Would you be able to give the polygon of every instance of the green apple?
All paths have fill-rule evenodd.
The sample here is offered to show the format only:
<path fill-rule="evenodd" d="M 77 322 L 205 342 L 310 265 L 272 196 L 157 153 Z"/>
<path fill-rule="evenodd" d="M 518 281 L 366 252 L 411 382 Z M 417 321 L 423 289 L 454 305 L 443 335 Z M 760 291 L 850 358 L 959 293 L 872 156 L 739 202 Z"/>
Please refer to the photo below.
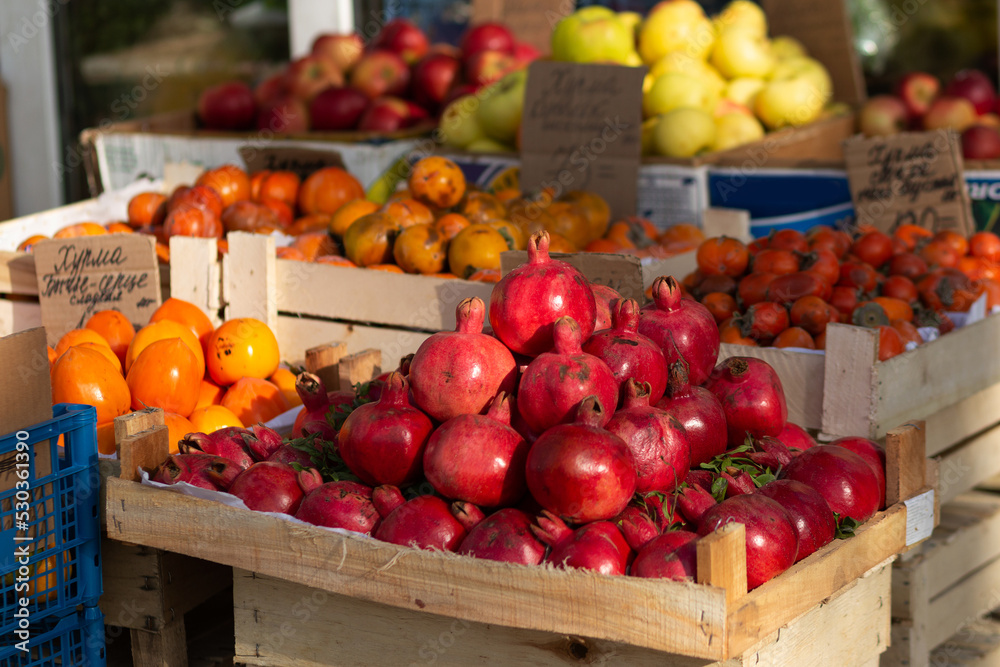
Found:
<path fill-rule="evenodd" d="M 649 73 L 654 81 L 661 76 L 669 72 L 677 72 L 701 79 L 706 83 L 710 85 L 721 95 L 727 85 L 721 74 L 714 67 L 703 60 L 694 58 L 682 51 L 674 51 L 664 56 L 651 67 Z"/>
<path fill-rule="evenodd" d="M 478 100 L 474 95 L 466 95 L 456 99 L 447 106 L 441 116 L 439 124 L 439 136 L 442 143 L 447 146 L 461 149 L 478 140 L 487 138 L 477 118 Z"/>
<path fill-rule="evenodd" d="M 736 112 L 723 115 L 715 119 L 716 127 L 715 137 L 712 147 L 713 152 L 724 150 L 759 140 L 765 135 L 764 129 L 757 119 L 746 113 Z"/>
<path fill-rule="evenodd" d="M 641 125 L 641 154 L 644 156 L 656 155 L 654 140 L 656 128 L 659 122 L 659 117 L 653 117 L 643 121 Z"/>
<path fill-rule="evenodd" d="M 799 56 L 807 56 L 807 51 L 799 41 L 792 37 L 788 36 L 778 36 L 771 39 L 772 51 L 778 60 Z"/>
<path fill-rule="evenodd" d="M 827 99 L 806 76 L 791 79 L 775 80 L 768 83 L 754 98 L 754 113 L 770 130 L 788 126 L 799 126 L 813 121 L 820 115 Z"/>
<path fill-rule="evenodd" d="M 766 15 L 759 5 L 749 0 L 733 0 L 722 9 L 714 18 L 714 23 L 718 35 L 729 27 L 738 26 L 745 27 L 761 37 L 766 37 L 768 28 Z"/>
<path fill-rule="evenodd" d="M 653 143 L 657 153 L 666 157 L 688 158 L 708 149 L 715 143 L 716 127 L 714 120 L 710 114 L 700 109 L 679 108 L 660 116 L 654 134 Z"/>
<path fill-rule="evenodd" d="M 553 31 L 551 40 L 553 60 L 582 63 L 611 62 L 624 64 L 634 52 L 634 29 L 619 20 L 616 13 L 606 8 L 598 6 L 590 6 L 582 9 L 561 20 Z"/>
<path fill-rule="evenodd" d="M 802 56 L 786 58 L 778 62 L 771 73 L 771 80 L 787 80 L 799 78 L 804 78 L 808 79 L 817 92 L 825 98 L 824 103 L 832 96 L 832 81 L 826 68 L 818 61 L 812 58 Z"/>
<path fill-rule="evenodd" d="M 648 93 L 643 95 L 643 112 L 645 117 L 653 117 L 681 107 L 688 107 L 695 108 L 710 112 L 714 109 L 719 97 L 718 92 L 706 81 L 679 72 L 669 72 L 659 77 L 653 84 Z"/>
<path fill-rule="evenodd" d="M 669 52 L 681 51 L 694 58 L 704 60 L 711 51 L 714 41 L 714 31 L 711 23 L 698 3 L 693 0 L 663 0 L 654 6 L 639 29 L 638 46 L 639 54 L 647 65 L 653 65 Z"/>
<path fill-rule="evenodd" d="M 771 51 L 769 41 L 751 29 L 744 26 L 737 25 L 724 29 L 718 36 L 709 61 L 727 79 L 742 77 L 766 78 L 774 67 L 775 59 Z"/>
<path fill-rule="evenodd" d="M 744 77 L 740 77 L 729 81 L 723 94 L 723 97 L 748 107 L 752 105 L 753 99 L 756 95 L 766 84 L 765 80 L 758 78 Z"/>
<path fill-rule="evenodd" d="M 487 137 L 501 143 L 510 144 L 514 143 L 521 121 L 527 77 L 527 69 L 521 69 L 506 75 L 490 88 L 488 93 L 482 95 L 476 117 Z"/>
<path fill-rule="evenodd" d="M 470 152 L 495 153 L 502 153 L 513 151 L 512 146 L 498 142 L 486 137 L 483 137 L 472 142 L 464 148 Z"/>

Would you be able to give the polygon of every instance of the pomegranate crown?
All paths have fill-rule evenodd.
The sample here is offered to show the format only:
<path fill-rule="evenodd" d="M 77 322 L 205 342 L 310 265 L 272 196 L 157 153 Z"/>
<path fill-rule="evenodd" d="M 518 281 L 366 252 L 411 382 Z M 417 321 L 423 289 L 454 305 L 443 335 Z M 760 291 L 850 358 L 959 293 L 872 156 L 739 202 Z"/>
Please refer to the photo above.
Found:
<path fill-rule="evenodd" d="M 679 306 L 682 295 L 681 289 L 679 284 L 673 276 L 662 276 L 655 279 L 652 290 L 654 301 L 659 310 L 673 310 Z"/>
<path fill-rule="evenodd" d="M 527 247 L 528 259 L 530 264 L 536 264 L 545 262 L 549 260 L 549 255 L 550 237 L 548 231 L 542 230 L 532 234 L 529 239 Z"/>

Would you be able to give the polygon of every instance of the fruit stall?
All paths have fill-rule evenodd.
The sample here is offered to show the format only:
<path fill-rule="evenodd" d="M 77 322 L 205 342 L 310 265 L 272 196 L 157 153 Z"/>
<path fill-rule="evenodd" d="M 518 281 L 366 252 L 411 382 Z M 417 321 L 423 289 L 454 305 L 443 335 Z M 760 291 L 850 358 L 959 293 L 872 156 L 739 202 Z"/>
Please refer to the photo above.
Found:
<path fill-rule="evenodd" d="M 894 60 L 928 19 L 845 2 L 663 0 L 657 3 L 464 2 L 438 7 L 339 5 L 289 0 L 202 14 L 188 6 L 155 9 L 162 23 L 131 46 L 80 66 L 140 71 L 141 43 L 189 21 L 192 45 L 225 43 L 215 23 L 237 30 L 288 23 L 287 62 L 235 65 L 231 81 L 212 74 L 185 95 L 178 80 L 145 84 L 109 102 L 113 115 L 64 122 L 67 154 L 52 160 L 64 184 L 85 178 L 90 195 L 0 221 L 0 426 L 0 665 L 257 665 L 490 664 L 967 666 L 1000 664 L 1000 243 L 990 202 L 1000 173 L 1000 115 L 994 35 L 986 56 L 951 69 L 912 71 Z M 7 135 L 24 137 L 15 107 Z M 177 71 L 196 71 L 201 50 Z"/>

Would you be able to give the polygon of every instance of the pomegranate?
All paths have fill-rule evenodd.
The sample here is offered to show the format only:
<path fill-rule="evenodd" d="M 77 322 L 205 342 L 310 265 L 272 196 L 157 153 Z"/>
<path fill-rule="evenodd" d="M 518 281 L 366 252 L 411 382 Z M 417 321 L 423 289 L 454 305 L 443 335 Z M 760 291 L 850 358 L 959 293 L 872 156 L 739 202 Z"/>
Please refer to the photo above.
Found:
<path fill-rule="evenodd" d="M 259 423 L 251 426 L 248 433 L 244 434 L 243 438 L 247 448 L 256 461 L 263 461 L 268 459 L 283 443 L 281 435 L 273 429 Z"/>
<path fill-rule="evenodd" d="M 407 501 L 398 487 L 391 485 L 382 485 L 373 489 L 372 496 L 372 502 L 378 513 L 381 517 L 387 517 L 392 511 L 401 506 Z"/>
<path fill-rule="evenodd" d="M 624 510 L 635 491 L 638 482 L 633 455 L 624 441 L 599 426 L 603 421 L 603 409 L 596 397 L 590 396 L 584 400 L 578 412 L 576 423 L 556 426 L 543 433 L 530 448 L 526 464 L 526 479 L 531 494 L 544 509 L 575 522 L 586 522 L 612 518 Z"/>
<path fill-rule="evenodd" d="M 611 371 L 601 359 L 582 351 L 580 326 L 573 318 L 563 317 L 554 324 L 555 347 L 553 351 L 541 354 L 528 365 L 521 378 L 518 391 L 518 410 L 522 419 L 533 432 L 541 434 L 547 429 L 558 424 L 572 422 L 584 398 L 593 394 L 602 405 L 600 427 L 607 423 L 617 403 L 618 395 L 617 383 Z"/>
<path fill-rule="evenodd" d="M 885 508 L 886 480 L 886 457 L 885 450 L 877 443 L 864 437 L 843 437 L 828 444 L 845 448 L 861 457 L 870 466 L 878 481 L 880 497 L 879 509 Z"/>
<path fill-rule="evenodd" d="M 696 541 L 699 535 L 689 531 L 679 530 L 665 533 L 648 542 L 638 553 L 630 569 L 630 575 L 647 578 L 662 578 L 681 581 L 693 581 L 696 576 L 697 560 Z"/>
<path fill-rule="evenodd" d="M 526 491 L 525 466 L 529 445 L 510 425 L 511 410 L 508 398 L 502 391 L 492 403 L 487 415 L 460 415 L 446 421 L 430 436 L 423 457 L 424 474 L 437 492 L 446 497 L 462 500 L 487 507 L 509 506 L 518 502 Z"/>
<path fill-rule="evenodd" d="M 649 403 L 654 404 L 662 398 L 667 382 L 667 364 L 660 347 L 650 339 L 638 332 L 639 306 L 635 300 L 618 300 L 612 311 L 613 326 L 597 332 L 583 345 L 583 351 L 602 359 L 608 366 L 618 384 L 618 406 L 625 403 L 625 384 L 630 378 L 650 385 Z"/>
<path fill-rule="evenodd" d="M 626 398 L 624 408 L 616 412 L 605 428 L 623 440 L 631 451 L 635 464 L 638 481 L 636 490 L 641 493 L 652 491 L 673 492 L 684 479 L 691 465 L 690 456 L 691 450 L 684 427 L 676 418 L 664 411 L 649 405 L 650 397 L 648 384 L 639 385 L 634 379 L 629 379 L 626 385 Z"/>
<path fill-rule="evenodd" d="M 647 511 L 635 505 L 628 505 L 625 510 L 614 519 L 614 523 L 618 526 L 630 547 L 637 551 L 660 534 L 660 528 Z"/>
<path fill-rule="evenodd" d="M 218 456 L 228 459 L 242 471 L 254 464 L 254 460 L 247 448 L 245 437 L 250 431 L 240 427 L 225 427 L 210 434 L 200 433 L 188 433 L 178 444 L 181 453 L 194 453 L 201 452 Z"/>
<path fill-rule="evenodd" d="M 548 232 L 540 231 L 532 235 L 528 242 L 528 262 L 505 275 L 492 291 L 489 312 L 491 327 L 500 340 L 514 352 L 534 357 L 550 349 L 554 345 L 553 326 L 558 319 L 567 316 L 578 322 L 581 330 L 581 339 L 586 340 L 593 332 L 596 319 L 596 302 L 587 280 L 579 271 L 567 263 L 549 258 L 548 251 L 550 238 Z"/>
<path fill-rule="evenodd" d="M 158 467 L 151 479 L 157 482 L 170 485 L 182 482 L 201 488 L 212 490 L 226 490 L 231 486 L 232 482 L 240 473 L 241 469 L 230 460 L 222 457 L 201 453 L 189 453 L 187 454 L 173 454 Z"/>
<path fill-rule="evenodd" d="M 453 508 L 436 496 L 427 495 L 417 497 L 397 507 L 384 517 L 373 536 L 380 540 L 404 546 L 412 546 L 422 549 L 430 550 L 455 551 L 466 536 L 466 529 L 453 513 Z"/>
<path fill-rule="evenodd" d="M 818 445 L 800 454 L 783 471 L 782 477 L 802 482 L 818 491 L 825 499 L 831 509 L 841 517 L 850 517 L 856 521 L 863 522 L 872 517 L 878 510 L 880 501 L 878 479 L 868 463 L 863 458 L 843 447 L 828 445 Z"/>
<path fill-rule="evenodd" d="M 360 406 L 347 417 L 339 433 L 339 450 L 345 464 L 363 482 L 370 485 L 390 484 L 403 485 L 415 482 L 422 476 L 422 461 L 425 445 L 433 430 L 432 422 L 425 414 L 410 405 L 408 398 L 408 383 L 402 375 L 394 372 L 389 377 L 378 401 Z"/>
<path fill-rule="evenodd" d="M 729 447 L 740 446 L 748 434 L 755 438 L 778 435 L 787 421 L 787 407 L 781 382 L 773 368 L 765 362 L 751 357 L 730 357 L 718 365 L 712 372 L 705 386 L 720 399 L 726 417 Z"/>
<path fill-rule="evenodd" d="M 687 370 L 683 362 L 678 361 L 670 365 L 668 383 L 665 396 L 655 405 L 679 421 L 684 427 L 690 447 L 691 466 L 697 466 L 708 461 L 726 450 L 728 436 L 725 413 L 719 399 L 711 392 L 703 387 L 690 385 Z"/>
<path fill-rule="evenodd" d="M 552 548 L 545 561 L 561 567 L 593 570 L 606 575 L 625 575 L 632 553 L 621 532 L 613 523 L 606 521 L 596 521 L 583 526 L 574 531 L 565 524 L 558 516 L 546 511 L 538 519 L 538 525 L 530 528 L 540 540 Z"/>
<path fill-rule="evenodd" d="M 726 523 L 733 522 L 744 524 L 746 533 L 747 583 L 749 589 L 755 588 L 788 569 L 795 561 L 798 547 L 795 528 L 789 516 L 780 504 L 768 497 L 753 493 L 728 498 L 706 512 L 699 525 L 698 534 L 707 535 Z"/>
<path fill-rule="evenodd" d="M 532 521 L 529 515 L 517 508 L 504 508 L 491 515 L 470 530 L 458 549 L 458 553 L 484 559 L 528 565 L 537 565 L 542 562 L 545 552 L 545 545 L 538 540 L 531 531 Z"/>
<path fill-rule="evenodd" d="M 314 464 L 309 454 L 290 443 L 285 443 L 274 452 L 271 455 L 267 460 L 274 462 L 278 462 L 288 464 L 297 464 L 303 467 L 312 467 Z"/>
<path fill-rule="evenodd" d="M 658 277 L 652 287 L 654 304 L 641 309 L 637 332 L 653 340 L 661 349 L 668 365 L 682 358 L 687 363 L 690 382 L 695 385 L 703 384 L 717 362 L 720 342 L 719 328 L 714 317 L 706 307 L 699 303 L 682 297 L 682 288 L 673 277 Z"/>
<path fill-rule="evenodd" d="M 623 298 L 619 292 L 608 286 L 591 283 L 590 288 L 595 298 L 596 308 L 595 326 L 594 331 L 600 331 L 612 327 L 612 310 L 616 301 Z"/>
<path fill-rule="evenodd" d="M 681 488 L 676 496 L 678 509 L 681 515 L 691 524 L 698 525 L 706 513 L 717 505 L 717 501 L 708 488 L 698 484 L 686 483 Z"/>
<path fill-rule="evenodd" d="M 311 468 L 298 472 L 289 465 L 265 461 L 254 464 L 238 475 L 228 492 L 242 499 L 249 509 L 257 511 L 295 514 L 305 494 L 321 485 L 322 480 L 318 472 Z"/>
<path fill-rule="evenodd" d="M 356 482 L 346 481 L 338 481 L 324 484 L 310 491 L 303 499 L 295 515 L 299 519 L 318 526 L 341 528 L 365 534 L 371 534 L 381 518 L 372 501 L 372 488 Z"/>
<path fill-rule="evenodd" d="M 813 488 L 795 480 L 783 479 L 767 483 L 758 490 L 759 494 L 775 500 L 787 511 L 798 537 L 798 549 L 796 563 L 832 541 L 836 534 L 836 522 L 832 511 L 823 496 Z"/>
<path fill-rule="evenodd" d="M 296 417 L 293 427 L 292 438 L 298 438 L 311 433 L 318 433 L 319 438 L 326 441 L 335 442 L 337 438 L 337 432 L 327 419 L 327 414 L 334 405 L 341 405 L 350 406 L 353 402 L 355 394 L 351 391 L 343 391 L 327 392 L 323 382 L 317 375 L 303 372 L 297 376 L 295 384 L 296 391 L 303 405 Z"/>
<path fill-rule="evenodd" d="M 769 468 L 774 472 L 790 463 L 794 456 L 793 452 L 778 439 L 770 436 L 763 436 L 751 441 L 755 450 L 742 454 L 762 468 Z"/>
<path fill-rule="evenodd" d="M 451 511 L 453 515 L 462 525 L 467 531 L 472 529 L 486 518 L 484 513 L 479 507 L 472 503 L 465 501 L 456 501 L 451 504 Z"/>
<path fill-rule="evenodd" d="M 485 306 L 482 300 L 474 297 L 462 301 L 456 309 L 457 326 L 455 332 L 440 332 L 431 336 L 419 346 L 410 364 L 408 376 L 415 404 L 434 419 L 443 422 L 459 415 L 482 413 L 499 391 L 510 393 L 515 389 L 517 367 L 511 352 L 496 338 L 482 333 L 485 315 Z"/>
<path fill-rule="evenodd" d="M 802 427 L 791 422 L 787 422 L 781 432 L 775 437 L 791 450 L 798 450 L 795 453 L 807 450 L 817 444 L 814 438 Z"/>

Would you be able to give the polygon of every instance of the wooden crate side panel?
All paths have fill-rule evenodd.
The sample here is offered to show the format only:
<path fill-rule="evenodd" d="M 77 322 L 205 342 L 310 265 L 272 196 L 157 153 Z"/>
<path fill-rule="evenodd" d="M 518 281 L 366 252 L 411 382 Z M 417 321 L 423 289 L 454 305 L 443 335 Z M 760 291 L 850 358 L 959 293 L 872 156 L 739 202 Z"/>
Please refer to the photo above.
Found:
<path fill-rule="evenodd" d="M 276 273 L 275 242 L 274 237 L 242 232 L 233 232 L 228 235 L 229 250 L 223 261 L 223 295 L 226 302 L 225 319 L 242 318 L 255 318 L 267 324 L 273 331 L 276 327 L 278 314 Z"/>
<path fill-rule="evenodd" d="M 337 534 L 116 479 L 107 481 L 108 536 L 159 548 L 182 549 L 189 555 L 388 605 L 504 625 L 560 633 L 577 632 L 587 636 L 697 657 L 720 659 L 725 657 L 725 593 L 719 589 L 676 582 L 654 582 L 605 577 L 582 571 L 559 571 L 448 557 Z M 288 559 L 289 544 L 298 545 L 297 559 Z M 613 620 L 608 610 L 616 610 Z"/>
<path fill-rule="evenodd" d="M 927 428 L 926 453 L 928 457 L 937 455 L 954 445 L 997 424 L 1000 418 L 997 408 L 1000 403 L 1000 382 L 999 382 L 957 403 L 946 407 L 926 418 Z"/>
<path fill-rule="evenodd" d="M 218 247 L 216 239 L 175 236 L 170 239 L 170 278 L 171 296 L 197 305 L 209 318 L 216 327 L 221 323 L 220 311 L 223 307 L 221 278 L 222 272 L 221 263 L 218 259 Z"/>
<path fill-rule="evenodd" d="M 873 437 L 874 433 L 876 383 L 878 379 L 876 368 L 877 352 L 877 332 L 860 327 L 832 323 L 827 330 L 827 334 L 823 390 L 822 429 L 825 433 L 840 436 L 852 435 Z M 903 422 L 896 422 L 893 427 Z"/>
<path fill-rule="evenodd" d="M 40 304 L 36 301 L 23 301 L 0 298 L 0 336 L 4 336 L 33 328 L 42 326 Z"/>
<path fill-rule="evenodd" d="M 964 494 L 942 507 L 941 528 L 946 529 L 938 536 L 934 534 L 925 546 L 922 561 L 916 566 L 924 570 L 929 584 L 928 593 L 932 600 L 966 575 L 1000 557 L 1000 495 L 973 491 Z"/>
<path fill-rule="evenodd" d="M 420 344 L 429 337 L 430 333 L 360 325 L 288 316 L 278 316 L 276 334 L 283 360 L 295 363 L 303 363 L 307 349 L 333 342 L 345 342 L 348 354 L 354 354 L 370 348 L 381 350 L 384 368 L 395 368 L 402 357 L 417 350 Z"/>
<path fill-rule="evenodd" d="M 1000 424 L 963 442 L 937 457 L 939 469 L 939 494 L 941 504 L 952 502 L 957 497 L 1000 472 Z"/>
<path fill-rule="evenodd" d="M 997 558 L 975 572 L 930 602 L 927 626 L 927 644 L 932 648 L 937 647 L 975 621 L 983 614 L 1000 606 L 1000 558 Z"/>
<path fill-rule="evenodd" d="M 27 295 L 38 295 L 37 280 L 35 270 L 35 259 L 33 255 L 9 250 L 0 250 L 0 293 Z"/>
<path fill-rule="evenodd" d="M 720 344 L 719 361 L 735 356 L 751 357 L 765 361 L 774 368 L 780 379 L 785 392 L 788 409 L 788 420 L 805 428 L 818 429 L 822 427 L 825 355 L 791 351 L 778 348 L 756 348 L 744 345 Z"/>
<path fill-rule="evenodd" d="M 949 667 L 994 667 L 1000 663 L 1000 620 L 987 616 L 967 626 L 932 651 L 930 656 L 931 664 Z"/>
<path fill-rule="evenodd" d="M 101 547 L 103 590 L 99 603 L 107 624 L 126 628 L 155 630 L 163 626 L 165 619 L 158 558 L 163 552 L 143 546 L 127 544 L 112 539 L 103 539 Z"/>

